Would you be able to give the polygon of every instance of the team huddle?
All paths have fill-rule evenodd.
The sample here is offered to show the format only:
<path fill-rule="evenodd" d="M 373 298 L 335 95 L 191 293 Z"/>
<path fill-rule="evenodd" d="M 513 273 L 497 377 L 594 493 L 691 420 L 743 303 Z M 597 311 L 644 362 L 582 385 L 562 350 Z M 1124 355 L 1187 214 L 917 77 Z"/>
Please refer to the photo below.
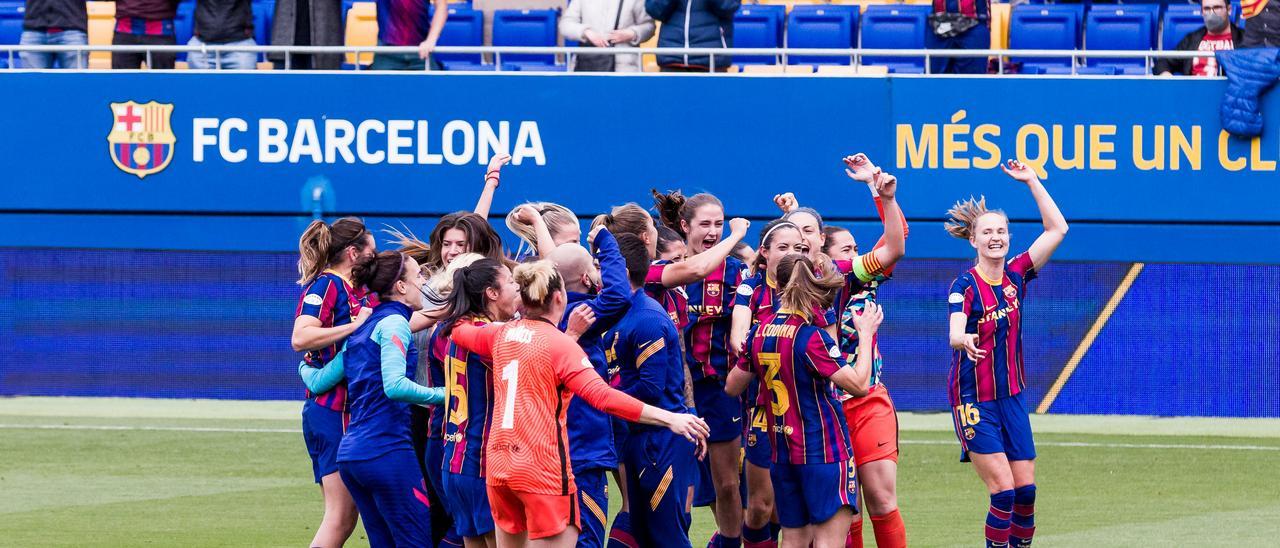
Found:
<path fill-rule="evenodd" d="M 521 238 L 518 254 L 509 258 L 487 217 L 507 156 L 493 159 L 476 210 L 444 215 L 424 243 L 407 231 L 391 231 L 400 249 L 378 253 L 373 235 L 358 218 L 312 222 L 300 239 L 300 297 L 292 338 L 293 349 L 306 352 L 298 370 L 307 390 L 302 430 L 325 501 L 325 515 L 311 546 L 342 546 L 361 518 L 371 546 L 688 547 L 692 506 L 710 506 L 718 529 L 708 547 L 862 547 L 864 506 L 879 548 L 906 546 L 906 528 L 896 502 L 898 435 L 896 412 L 884 382 L 877 334 L 886 314 L 876 295 L 904 254 L 908 225 L 897 200 L 897 180 L 859 153 L 843 159 L 848 177 L 868 188 L 883 225 L 883 236 L 863 254 L 849 230 L 824 224 L 820 213 L 787 193 L 774 198 L 783 216 L 764 225 L 756 249 L 743 244 L 750 222 L 726 219 L 723 204 L 711 194 L 654 193 L 654 211 L 630 202 L 595 218 L 584 241 L 577 216 L 560 204 L 524 203 L 507 215 L 507 226 Z M 1034 530 L 1034 448 L 1023 390 L 1021 307 L 1029 283 L 1063 240 L 1068 224 L 1033 171 L 1012 160 L 1002 170 L 1031 189 L 1045 229 L 1026 252 L 1009 257 L 1009 223 L 1005 214 L 971 198 L 952 207 L 946 229 L 976 248 L 977 264 L 956 279 L 948 295 L 952 364 L 947 383 L 962 461 L 971 462 L 991 494 L 984 530 L 988 546 L 1030 546 Z M 620 490 L 622 503 L 607 531 L 610 475 Z"/>

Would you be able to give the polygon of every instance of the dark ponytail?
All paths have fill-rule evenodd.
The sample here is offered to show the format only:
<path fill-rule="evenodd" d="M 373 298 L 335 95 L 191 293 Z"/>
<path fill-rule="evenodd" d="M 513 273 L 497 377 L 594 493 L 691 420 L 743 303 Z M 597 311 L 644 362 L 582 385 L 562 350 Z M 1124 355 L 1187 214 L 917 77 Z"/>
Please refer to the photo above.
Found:
<path fill-rule="evenodd" d="M 404 278 L 406 264 L 410 258 L 403 253 L 398 251 L 385 251 L 364 262 L 356 264 L 352 271 L 352 281 L 354 285 L 366 287 L 378 295 L 383 300 L 390 296 L 390 292 L 395 282 Z"/>
<path fill-rule="evenodd" d="M 715 205 L 723 211 L 723 203 L 713 195 L 708 193 L 699 193 L 687 198 L 678 190 L 662 194 L 655 189 L 651 189 L 655 202 L 655 207 L 659 213 L 659 218 L 662 224 L 667 226 L 678 233 L 682 238 L 687 237 L 687 232 L 683 229 L 681 221 L 685 223 L 691 223 L 698 209 L 706 205 Z"/>
<path fill-rule="evenodd" d="M 453 275 L 453 286 L 448 298 L 449 315 L 440 322 L 443 336 L 450 336 L 454 323 L 465 317 L 485 314 L 486 299 L 485 289 L 497 287 L 499 270 L 503 264 L 494 258 L 484 258 L 476 261 L 470 265 L 456 270 Z"/>
<path fill-rule="evenodd" d="M 298 284 L 305 285 L 316 279 L 325 269 L 334 264 L 340 252 L 353 245 L 363 247 L 363 240 L 369 234 L 361 219 L 354 217 L 345 217 L 337 220 L 330 225 L 319 219 L 313 220 L 304 231 L 299 240 L 299 254 L 298 269 L 300 277 Z"/>

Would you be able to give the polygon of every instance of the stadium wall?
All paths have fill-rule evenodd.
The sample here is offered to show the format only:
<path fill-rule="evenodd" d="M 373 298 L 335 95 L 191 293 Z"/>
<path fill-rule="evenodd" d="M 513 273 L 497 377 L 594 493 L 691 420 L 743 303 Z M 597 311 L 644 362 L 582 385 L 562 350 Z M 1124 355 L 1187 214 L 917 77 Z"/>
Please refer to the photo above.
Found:
<path fill-rule="evenodd" d="M 994 162 L 1011 156 L 1045 168 L 1046 183 L 1072 223 L 1072 233 L 1026 302 L 1029 401 L 1047 412 L 1280 417 L 1280 188 L 1274 184 L 1280 152 L 1277 94 L 1265 98 L 1266 134 L 1253 142 L 1222 137 L 1216 109 L 1226 82 L 1218 80 L 1053 79 L 538 76 L 523 75 L 109 74 L 18 74 L 1 74 L 0 97 L 15 106 L 0 137 L 0 158 L 6 167 L 0 194 L 0 353 L 0 394 L 295 399 L 301 391 L 287 339 L 298 294 L 294 265 L 297 236 L 314 215 L 360 214 L 373 226 L 402 224 L 423 235 L 441 213 L 473 206 L 491 150 L 508 149 L 520 164 L 507 167 L 493 210 L 497 215 L 528 199 L 560 201 L 587 218 L 613 204 L 644 199 L 650 187 L 715 191 L 733 213 L 761 221 L 775 216 L 770 196 L 788 189 L 867 243 L 880 233 L 868 195 L 844 179 L 838 157 L 861 150 L 901 177 L 900 199 L 912 223 L 907 259 L 882 293 L 890 318 L 885 327 L 886 381 L 903 410 L 945 410 L 946 345 L 946 290 L 973 252 L 941 231 L 941 214 L 956 199 L 982 193 L 1012 216 L 1015 249 L 1039 231 L 1034 205 L 1024 189 L 997 172 Z"/>

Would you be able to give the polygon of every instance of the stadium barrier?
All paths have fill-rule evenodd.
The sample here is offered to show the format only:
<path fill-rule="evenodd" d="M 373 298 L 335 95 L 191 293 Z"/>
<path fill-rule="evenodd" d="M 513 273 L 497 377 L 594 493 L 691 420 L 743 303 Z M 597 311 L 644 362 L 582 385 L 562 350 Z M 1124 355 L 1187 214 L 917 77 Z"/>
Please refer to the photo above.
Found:
<path fill-rule="evenodd" d="M 1184 59 L 1213 56 L 1214 52 L 1195 51 L 1119 50 L 963 49 L 782 48 L 672 48 L 612 47 L 608 52 L 618 55 L 635 55 L 642 60 L 644 55 L 710 55 L 712 71 L 728 67 L 717 67 L 715 56 L 776 56 L 782 65 L 790 65 L 788 57 L 795 56 L 831 58 L 833 62 L 846 57 L 853 68 L 863 67 L 863 57 L 925 58 L 924 72 L 930 74 L 930 60 L 939 57 L 957 58 L 987 57 L 996 59 L 997 75 L 1005 75 L 1011 57 L 1034 59 L 1071 59 L 1068 75 L 1079 75 L 1087 59 L 1143 59 L 1148 73 L 1157 58 Z M 22 51 L 39 52 L 74 52 L 81 53 L 104 52 L 146 53 L 149 65 L 152 52 L 180 53 L 229 53 L 244 52 L 282 55 L 285 70 L 291 70 L 293 55 L 322 54 L 346 54 L 358 56 L 378 53 L 417 55 L 418 47 L 386 46 L 299 46 L 155 45 L 149 46 L 127 45 L 0 45 L 0 57 L 7 57 L 9 70 L 26 70 L 14 62 Z M 573 55 L 599 53 L 578 47 L 550 46 L 439 46 L 432 51 L 439 54 L 481 54 L 492 61 L 493 70 L 499 72 L 521 72 L 503 68 L 502 55 L 555 55 L 561 62 Z M 354 71 L 369 71 L 362 64 L 352 64 Z M 563 69 L 572 72 L 572 62 Z M 1135 77 L 1155 77 L 1159 75 L 1146 74 Z"/>

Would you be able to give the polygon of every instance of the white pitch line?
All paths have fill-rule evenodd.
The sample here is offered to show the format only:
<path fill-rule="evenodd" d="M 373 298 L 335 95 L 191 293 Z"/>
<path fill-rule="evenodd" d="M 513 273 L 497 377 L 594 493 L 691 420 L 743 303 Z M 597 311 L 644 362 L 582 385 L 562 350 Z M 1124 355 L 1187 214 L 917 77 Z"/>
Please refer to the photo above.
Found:
<path fill-rule="evenodd" d="M 1184 444 L 1149 444 L 1115 443 L 1069 442 L 1048 442 L 1036 441 L 1035 445 L 1040 446 L 1063 447 L 1125 448 L 1144 449 L 1189 449 L 1212 450 L 1242 450 L 1265 451 L 1280 451 L 1280 446 L 1234 445 Z M 958 445 L 956 441 L 944 440 L 900 440 L 900 444 L 929 445 Z"/>
<path fill-rule="evenodd" d="M 107 425 L 19 424 L 0 424 L 0 429 L 74 430 L 107 431 L 165 431 L 188 432 L 241 433 L 280 433 L 301 434 L 301 429 L 198 427 L 156 426 Z M 1280 446 L 1192 444 L 1146 444 L 1124 443 L 1062 442 L 1042 442 L 1036 442 L 1037 446 L 1066 447 L 1121 448 L 1132 449 L 1183 449 L 1216 450 L 1274 451 L 1280 451 Z M 900 444 L 913 445 L 955 445 L 956 441 L 946 440 L 900 440 Z"/>

